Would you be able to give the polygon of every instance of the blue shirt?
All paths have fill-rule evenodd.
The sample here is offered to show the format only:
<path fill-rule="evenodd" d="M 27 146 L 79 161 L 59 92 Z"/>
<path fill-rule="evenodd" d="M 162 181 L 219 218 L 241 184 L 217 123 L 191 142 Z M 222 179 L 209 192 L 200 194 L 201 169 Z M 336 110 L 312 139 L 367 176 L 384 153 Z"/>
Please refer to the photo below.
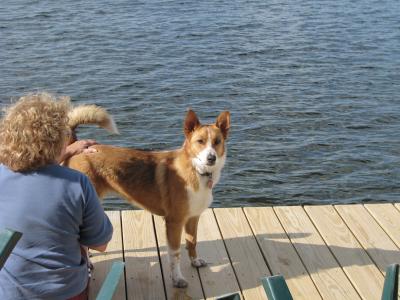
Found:
<path fill-rule="evenodd" d="M 10 256 L 0 273 L 0 300 L 34 299 L 65 300 L 78 294 L 85 289 L 88 279 L 88 271 L 86 262 L 80 251 L 80 245 L 97 246 L 107 243 L 112 237 L 112 226 L 99 201 L 96 192 L 86 176 L 74 170 L 57 165 L 50 165 L 33 172 L 25 173 L 14 172 L 0 164 L 0 228 L 8 228 L 22 232 L 23 236 Z"/>

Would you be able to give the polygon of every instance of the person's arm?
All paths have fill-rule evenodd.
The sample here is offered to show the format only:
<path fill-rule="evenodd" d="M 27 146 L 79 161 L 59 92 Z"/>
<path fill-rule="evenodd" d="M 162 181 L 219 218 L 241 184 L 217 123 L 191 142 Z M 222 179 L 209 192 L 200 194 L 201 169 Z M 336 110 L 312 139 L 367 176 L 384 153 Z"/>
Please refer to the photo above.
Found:
<path fill-rule="evenodd" d="M 82 183 L 85 201 L 84 206 L 82 222 L 80 226 L 80 237 L 79 241 L 81 245 L 85 245 L 89 248 L 102 252 L 106 250 L 108 244 L 112 237 L 113 229 L 112 225 L 101 204 L 93 187 L 88 178 L 85 175 L 82 179 Z"/>

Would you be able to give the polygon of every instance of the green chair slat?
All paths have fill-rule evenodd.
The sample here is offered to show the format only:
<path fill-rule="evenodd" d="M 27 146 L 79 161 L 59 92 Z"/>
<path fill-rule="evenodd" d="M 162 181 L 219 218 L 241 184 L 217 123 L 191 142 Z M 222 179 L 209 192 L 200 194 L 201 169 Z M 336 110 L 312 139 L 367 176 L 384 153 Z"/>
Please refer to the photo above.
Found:
<path fill-rule="evenodd" d="M 9 229 L 5 228 L 7 229 L 3 229 L 0 233 L 0 270 L 3 267 L 7 259 L 18 242 L 22 235 L 20 232 Z"/>
<path fill-rule="evenodd" d="M 399 268 L 399 264 L 392 264 L 387 267 L 383 290 L 381 300 L 394 300 L 398 298 L 398 282 Z"/>
<path fill-rule="evenodd" d="M 118 261 L 113 263 L 109 272 L 106 277 L 98 294 L 96 298 L 96 300 L 111 300 L 114 294 L 119 282 L 119 280 L 124 270 L 124 262 L 120 261 Z"/>
<path fill-rule="evenodd" d="M 292 296 L 287 285 L 283 276 L 279 275 L 274 275 L 276 276 L 263 277 L 261 280 L 265 291 L 269 300 L 293 300 Z"/>
<path fill-rule="evenodd" d="M 240 300 L 241 298 L 240 299 L 240 294 L 238 293 L 233 293 L 231 294 L 227 294 L 217 297 L 216 300 Z"/>

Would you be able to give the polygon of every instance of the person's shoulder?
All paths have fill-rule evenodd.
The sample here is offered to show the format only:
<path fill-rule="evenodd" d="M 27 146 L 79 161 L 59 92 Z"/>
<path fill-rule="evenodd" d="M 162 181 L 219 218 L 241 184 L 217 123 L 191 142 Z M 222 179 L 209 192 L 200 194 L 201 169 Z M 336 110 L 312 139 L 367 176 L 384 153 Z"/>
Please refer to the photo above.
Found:
<path fill-rule="evenodd" d="M 53 164 L 55 165 L 50 165 L 45 168 L 45 172 L 47 172 L 55 176 L 67 179 L 76 181 L 76 180 L 80 181 L 84 180 L 84 181 L 88 180 L 87 176 L 80 172 L 76 170 L 64 166 Z"/>
<path fill-rule="evenodd" d="M 0 177 L 3 178 L 7 177 L 11 175 L 12 175 L 13 172 L 6 166 L 2 164 L 0 164 Z"/>
<path fill-rule="evenodd" d="M 13 172 L 5 165 L 0 163 L 0 171 L 9 172 Z"/>

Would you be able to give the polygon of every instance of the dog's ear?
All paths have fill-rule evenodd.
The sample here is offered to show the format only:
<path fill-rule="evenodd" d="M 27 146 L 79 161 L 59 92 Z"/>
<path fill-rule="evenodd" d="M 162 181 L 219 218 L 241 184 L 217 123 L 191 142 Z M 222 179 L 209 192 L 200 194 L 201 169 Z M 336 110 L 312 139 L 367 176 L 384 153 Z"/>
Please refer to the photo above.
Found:
<path fill-rule="evenodd" d="M 216 124 L 215 124 L 221 131 L 223 135 L 223 136 L 225 140 L 228 136 L 228 134 L 230 127 L 230 115 L 229 111 L 225 111 L 221 113 L 220 114 L 217 118 Z"/>
<path fill-rule="evenodd" d="M 184 132 L 186 137 L 188 137 L 194 130 L 200 126 L 200 122 L 197 116 L 193 110 L 189 109 L 186 116 L 184 124 Z"/>

